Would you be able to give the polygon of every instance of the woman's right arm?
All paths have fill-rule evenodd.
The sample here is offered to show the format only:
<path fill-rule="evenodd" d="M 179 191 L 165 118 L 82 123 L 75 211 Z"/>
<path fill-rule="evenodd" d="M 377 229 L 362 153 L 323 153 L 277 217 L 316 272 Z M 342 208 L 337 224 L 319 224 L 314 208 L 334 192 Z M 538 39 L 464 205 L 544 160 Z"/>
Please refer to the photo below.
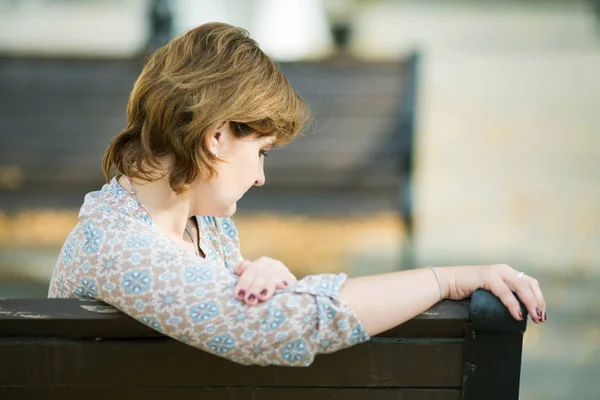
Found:
<path fill-rule="evenodd" d="M 535 279 L 525 276 L 519 278 L 515 269 L 503 264 L 485 266 L 467 266 L 435 267 L 440 279 L 441 293 L 434 272 L 429 268 L 424 268 L 348 279 L 340 291 L 340 300 L 348 305 L 357 315 L 369 335 L 375 335 L 408 321 L 426 310 L 438 302 L 441 298 L 459 300 L 467 297 L 480 288 L 489 290 L 499 297 L 509 310 L 514 318 L 521 319 L 520 306 L 513 291 L 524 304 L 535 323 L 545 322 L 546 305 L 538 283 Z"/>

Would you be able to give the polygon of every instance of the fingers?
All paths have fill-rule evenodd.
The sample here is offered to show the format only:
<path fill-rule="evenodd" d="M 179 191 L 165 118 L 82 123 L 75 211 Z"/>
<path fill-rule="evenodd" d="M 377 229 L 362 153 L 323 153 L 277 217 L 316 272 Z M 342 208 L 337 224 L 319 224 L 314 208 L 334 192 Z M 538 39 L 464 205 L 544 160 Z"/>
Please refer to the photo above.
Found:
<path fill-rule="evenodd" d="M 281 290 L 282 290 L 288 287 L 289 285 L 289 284 L 288 280 L 280 280 L 276 285 L 276 289 Z"/>
<path fill-rule="evenodd" d="M 286 272 L 288 273 L 284 273 L 280 278 L 277 283 L 276 288 L 280 290 L 285 290 L 288 286 L 297 281 L 297 278 L 292 274 L 288 271 Z"/>
<path fill-rule="evenodd" d="M 255 268 L 247 268 L 242 274 L 234 290 L 235 296 L 238 300 L 243 301 L 249 305 L 254 305 L 258 303 L 258 295 L 262 290 L 262 285 L 264 287 L 265 279 L 260 277 L 260 267 Z"/>
<path fill-rule="evenodd" d="M 530 281 L 529 285 L 537 301 L 538 305 L 539 308 L 542 314 L 542 318 L 543 322 L 546 322 L 546 303 L 541 290 L 539 283 L 536 279 L 530 278 L 531 281 Z"/>
<path fill-rule="evenodd" d="M 250 265 L 250 261 L 248 260 L 243 260 L 235 266 L 233 272 L 237 275 L 242 275 L 245 269 Z"/>
<path fill-rule="evenodd" d="M 264 285 L 261 291 L 259 292 L 258 299 L 263 302 L 268 300 L 272 297 L 276 290 L 278 285 L 281 281 L 278 276 L 273 276 L 268 279 L 268 280 Z"/>
<path fill-rule="evenodd" d="M 266 287 L 267 279 L 264 274 L 257 274 L 256 276 L 248 288 L 247 294 L 244 300 L 246 304 L 251 305 L 256 305 L 259 301 L 259 297 L 261 293 L 266 294 L 265 290 L 269 291 Z"/>
<path fill-rule="evenodd" d="M 279 261 L 264 257 L 254 261 L 249 261 L 245 260 L 234 267 L 234 273 L 241 275 L 234 290 L 234 294 L 237 299 L 244 302 L 249 305 L 255 305 L 261 302 L 269 300 L 275 293 L 279 289 L 284 289 L 290 284 L 296 281 L 295 275 L 291 274 L 285 265 Z"/>
<path fill-rule="evenodd" d="M 520 284 L 513 287 L 512 289 L 516 294 L 520 301 L 523 303 L 533 322 L 538 323 L 540 322 L 541 318 L 538 312 L 537 302 L 531 291 L 527 286 L 521 285 Z"/>
<path fill-rule="evenodd" d="M 288 286 L 297 281 L 297 278 L 286 268 L 285 270 L 273 273 L 271 277 L 265 287 L 266 292 L 263 295 L 262 291 L 258 300 L 266 301 L 274 295 L 277 290 L 285 290 Z"/>
<path fill-rule="evenodd" d="M 236 285 L 234 289 L 234 294 L 236 299 L 242 300 L 246 297 L 248 293 L 248 289 L 250 285 L 254 280 L 254 276 L 251 272 L 247 271 L 243 274 L 242 274 Z"/>
<path fill-rule="evenodd" d="M 506 265 L 498 265 L 496 269 L 498 274 L 495 280 L 493 292 L 498 296 L 516 319 L 522 320 L 523 318 L 521 307 L 517 298 L 522 302 L 534 323 L 541 323 L 546 321 L 546 304 L 541 291 L 538 281 L 517 271 Z"/>
<path fill-rule="evenodd" d="M 512 290 L 517 293 L 518 298 L 521 300 L 527 309 L 534 323 L 538 323 L 545 322 L 545 313 L 546 305 L 538 283 L 535 279 L 526 276 L 519 278 L 508 279 L 507 283 Z"/>
<path fill-rule="evenodd" d="M 278 289 L 283 290 L 289 285 L 288 281 L 292 282 L 297 280 L 291 273 L 274 268 L 271 269 L 266 269 L 261 271 L 261 275 L 257 276 L 249 287 L 248 292 L 250 294 L 255 294 L 257 298 L 257 302 L 246 297 L 246 303 L 252 305 L 269 300 L 275 293 Z"/>
<path fill-rule="evenodd" d="M 250 268 L 252 262 L 245 260 L 236 265 L 234 268 L 234 273 L 241 275 L 239 279 L 234 290 L 234 294 L 236 299 L 243 301 L 250 296 L 249 289 L 257 275 L 260 265 Z"/>
<path fill-rule="evenodd" d="M 523 320 L 524 316 L 521 310 L 521 307 L 519 302 L 513 293 L 511 289 L 507 286 L 505 282 L 500 279 L 493 281 L 491 286 L 491 290 L 502 302 L 507 308 L 510 313 L 515 319 L 519 320 Z"/>

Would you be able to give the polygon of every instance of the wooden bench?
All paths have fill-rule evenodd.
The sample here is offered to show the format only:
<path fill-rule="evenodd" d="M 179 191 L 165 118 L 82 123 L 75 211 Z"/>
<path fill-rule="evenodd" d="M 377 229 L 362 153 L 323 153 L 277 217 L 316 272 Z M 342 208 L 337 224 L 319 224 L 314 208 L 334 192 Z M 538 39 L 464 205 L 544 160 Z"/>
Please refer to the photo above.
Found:
<path fill-rule="evenodd" d="M 318 400 L 322 399 L 485 400 L 509 400 L 518 398 L 523 335 L 527 322 L 514 320 L 496 297 L 485 291 L 477 291 L 469 301 L 444 301 L 414 319 L 375 337 L 369 342 L 328 355 L 319 355 L 309 368 L 243 366 L 198 350 L 159 334 L 128 316 L 103 303 L 89 300 L 33 299 L 0 299 L 0 396 L 2 400 L 24 399 L 46 400 L 193 399 L 261 399 Z"/>
<path fill-rule="evenodd" d="M 249 211 L 349 213 L 359 211 L 401 211 L 406 221 L 410 219 L 410 181 L 418 57 L 412 56 L 397 62 L 366 62 L 334 59 L 318 62 L 281 63 L 280 67 L 295 88 L 311 107 L 314 117 L 305 137 L 293 143 L 285 151 L 272 151 L 265 165 L 267 185 L 246 195 L 240 206 Z M 0 168 L 18 167 L 22 174 L 22 188 L 9 190 L 0 183 L 0 201 L 5 209 L 42 208 L 72 208 L 80 206 L 84 194 L 100 187 L 104 180 L 100 166 L 101 156 L 113 138 L 126 124 L 126 106 L 130 90 L 142 68 L 143 59 L 90 59 L 0 58 L 0 121 Z"/>

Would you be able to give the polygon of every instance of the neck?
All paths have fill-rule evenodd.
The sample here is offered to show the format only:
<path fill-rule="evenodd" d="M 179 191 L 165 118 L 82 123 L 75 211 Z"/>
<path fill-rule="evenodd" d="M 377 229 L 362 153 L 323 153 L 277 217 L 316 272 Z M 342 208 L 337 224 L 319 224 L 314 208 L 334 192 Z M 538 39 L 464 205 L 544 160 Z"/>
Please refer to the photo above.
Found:
<path fill-rule="evenodd" d="M 137 179 L 129 178 L 129 181 L 124 177 L 119 178 L 126 180 L 119 182 L 130 191 L 129 182 L 133 185 L 133 191 L 137 195 L 137 199 L 147 210 L 154 221 L 164 233 L 180 241 L 189 220 L 194 214 L 192 208 L 193 203 L 189 192 L 178 194 L 173 191 L 168 181 L 168 175 L 155 181 L 145 181 Z"/>

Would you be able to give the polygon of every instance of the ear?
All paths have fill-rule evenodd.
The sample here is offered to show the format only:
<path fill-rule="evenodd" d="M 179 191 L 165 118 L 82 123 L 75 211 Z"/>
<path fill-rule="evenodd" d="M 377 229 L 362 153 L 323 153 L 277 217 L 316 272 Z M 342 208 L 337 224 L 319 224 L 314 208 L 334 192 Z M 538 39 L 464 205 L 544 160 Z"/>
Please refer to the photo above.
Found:
<path fill-rule="evenodd" d="M 218 155 L 219 149 L 223 144 L 225 136 L 224 133 L 224 128 L 226 127 L 227 121 L 221 123 L 211 130 L 206 137 L 206 143 L 207 147 L 213 154 Z"/>

